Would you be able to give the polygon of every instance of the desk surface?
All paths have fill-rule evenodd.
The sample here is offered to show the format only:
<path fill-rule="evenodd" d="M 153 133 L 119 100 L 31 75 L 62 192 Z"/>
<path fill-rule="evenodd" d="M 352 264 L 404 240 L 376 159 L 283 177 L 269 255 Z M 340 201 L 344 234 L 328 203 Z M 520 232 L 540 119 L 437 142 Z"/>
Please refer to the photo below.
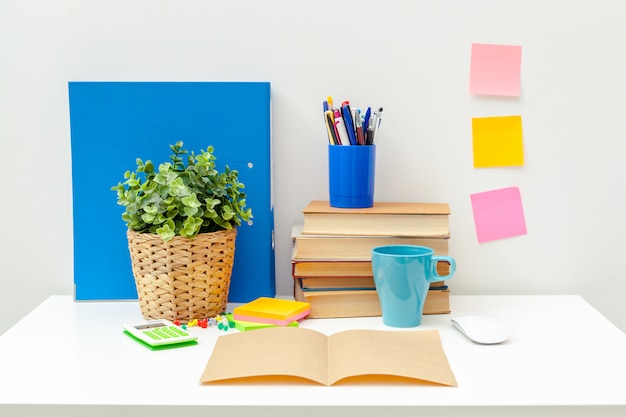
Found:
<path fill-rule="evenodd" d="M 142 320 L 137 302 L 74 302 L 70 296 L 52 296 L 0 337 L 0 412 L 5 407 L 52 405 L 105 406 L 146 406 L 150 405 L 227 407 L 231 410 L 243 406 L 401 406 L 438 408 L 531 406 L 538 407 L 604 406 L 603 410 L 626 411 L 626 391 L 623 380 L 626 370 L 626 336 L 579 296 L 451 296 L 452 315 L 425 316 L 422 325 L 414 330 L 437 329 L 459 387 L 448 387 L 407 384 L 342 384 L 330 387 L 309 383 L 277 385 L 244 384 L 200 385 L 198 381 L 218 337 L 228 334 L 215 328 L 203 329 L 195 326 L 189 330 L 200 338 L 197 346 L 161 351 L 151 351 L 122 334 L 121 325 Z M 450 317 L 463 314 L 489 314 L 499 318 L 510 328 L 511 338 L 501 345 L 478 345 L 469 341 L 450 325 Z M 307 319 L 300 325 L 330 334 L 338 331 L 355 328 L 390 330 L 379 318 Z"/>

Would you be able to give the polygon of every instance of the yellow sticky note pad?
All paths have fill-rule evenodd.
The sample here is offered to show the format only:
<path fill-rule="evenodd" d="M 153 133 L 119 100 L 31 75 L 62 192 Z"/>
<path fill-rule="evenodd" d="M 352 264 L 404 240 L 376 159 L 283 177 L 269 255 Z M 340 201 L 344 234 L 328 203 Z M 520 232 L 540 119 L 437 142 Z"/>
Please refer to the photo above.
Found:
<path fill-rule="evenodd" d="M 233 313 L 233 318 L 237 321 L 245 321 L 260 322 L 285 326 L 294 321 L 300 320 L 310 313 L 310 303 L 292 300 L 263 297 L 259 298 L 241 306 L 234 308 Z"/>
<path fill-rule="evenodd" d="M 473 142 L 474 168 L 517 166 L 524 166 L 524 161 L 522 127 L 522 121 L 521 116 L 505 116 L 501 117 L 472 118 L 472 124 Z"/>

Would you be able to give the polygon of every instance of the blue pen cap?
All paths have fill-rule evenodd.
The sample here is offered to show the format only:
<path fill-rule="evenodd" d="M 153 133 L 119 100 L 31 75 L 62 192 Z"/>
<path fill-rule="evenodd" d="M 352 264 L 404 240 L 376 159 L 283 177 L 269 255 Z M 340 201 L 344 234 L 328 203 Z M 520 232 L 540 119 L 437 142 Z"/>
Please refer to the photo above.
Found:
<path fill-rule="evenodd" d="M 330 206 L 338 208 L 365 208 L 372 207 L 374 202 L 376 145 L 353 146 L 328 145 L 329 165 L 329 182 Z"/>

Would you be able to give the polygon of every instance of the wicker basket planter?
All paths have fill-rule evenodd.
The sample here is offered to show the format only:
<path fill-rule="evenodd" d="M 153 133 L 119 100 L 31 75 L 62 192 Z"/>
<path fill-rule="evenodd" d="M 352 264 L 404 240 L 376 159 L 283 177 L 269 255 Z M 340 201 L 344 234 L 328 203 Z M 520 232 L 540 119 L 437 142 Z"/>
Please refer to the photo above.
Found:
<path fill-rule="evenodd" d="M 158 319 L 179 320 L 183 323 L 195 319 L 209 318 L 225 312 L 227 302 L 235 250 L 236 229 L 207 233 L 200 233 L 193 239 L 177 236 L 164 243 L 159 235 L 147 233 L 138 233 L 130 229 L 127 233 L 134 276 L 142 315 L 146 319 Z"/>

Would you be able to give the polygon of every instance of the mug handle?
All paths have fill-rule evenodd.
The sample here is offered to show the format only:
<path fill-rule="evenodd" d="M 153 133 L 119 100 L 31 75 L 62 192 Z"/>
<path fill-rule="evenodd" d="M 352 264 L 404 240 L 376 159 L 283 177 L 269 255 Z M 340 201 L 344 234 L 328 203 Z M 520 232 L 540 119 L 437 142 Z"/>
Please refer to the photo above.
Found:
<path fill-rule="evenodd" d="M 443 281 L 451 278 L 455 274 L 456 268 L 456 263 L 455 259 L 447 256 L 432 256 L 432 270 L 430 276 L 429 282 L 434 282 Z M 450 269 L 448 275 L 439 275 L 437 269 L 437 264 L 441 261 L 448 262 L 450 265 Z"/>

